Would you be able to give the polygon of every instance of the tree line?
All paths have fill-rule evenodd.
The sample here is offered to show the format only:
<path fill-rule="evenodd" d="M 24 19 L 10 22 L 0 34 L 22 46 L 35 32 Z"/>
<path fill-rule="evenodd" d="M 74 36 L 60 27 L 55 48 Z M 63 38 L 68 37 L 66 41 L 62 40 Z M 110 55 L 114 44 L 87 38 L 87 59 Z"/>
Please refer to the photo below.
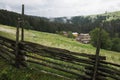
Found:
<path fill-rule="evenodd" d="M 25 15 L 25 26 L 23 26 L 27 29 L 31 29 L 39 31 L 47 32 L 52 33 L 56 33 L 57 30 L 57 32 L 62 31 L 69 31 L 81 33 L 88 33 L 95 28 L 101 26 L 100 23 L 104 24 L 103 25 L 102 27 L 109 33 L 111 37 L 119 36 L 120 38 L 120 26 L 119 28 L 120 23 L 120 19 L 113 20 L 109 21 L 106 21 L 106 18 L 110 17 L 108 16 L 97 16 L 96 18 L 92 18 L 89 16 L 85 17 L 83 16 L 79 16 L 73 17 L 68 21 L 65 23 L 64 23 L 57 21 L 58 22 L 54 21 L 52 22 L 47 18 L 43 17 L 39 17 L 35 16 Z M 17 13 L 10 11 L 4 10 L 0 10 L 0 24 L 6 24 L 4 25 L 15 26 L 16 28 L 17 24 L 17 21 L 18 17 L 21 17 L 21 15 Z M 103 21 L 104 19 L 104 23 Z"/>
<path fill-rule="evenodd" d="M 112 44 L 115 46 L 119 43 L 120 33 L 120 20 L 119 18 L 110 20 L 108 22 L 107 18 L 111 17 L 110 16 L 106 16 L 98 15 L 94 18 L 93 18 L 90 16 L 85 17 L 83 16 L 77 16 L 70 18 L 72 19 L 67 20 L 67 22 L 59 21 L 60 20 L 56 21 L 52 21 L 51 23 L 50 19 L 44 17 L 40 17 L 36 16 L 25 15 L 24 17 L 25 21 L 25 26 L 23 26 L 27 29 L 30 29 L 40 31 L 52 33 L 56 33 L 58 32 L 65 31 L 69 32 L 69 31 L 81 33 L 90 33 L 90 31 L 91 31 L 97 27 L 102 27 L 102 29 L 104 29 L 109 35 L 111 41 L 112 39 L 112 43 L 115 43 L 116 45 Z M 0 24 L 2 24 L 16 27 L 18 22 L 18 18 L 22 17 L 21 16 L 20 14 L 10 11 L 4 10 L 0 10 Z M 110 44 L 110 41 L 108 40 L 106 44 Z M 109 45 L 106 45 L 105 47 L 107 46 L 107 49 Z M 111 49 L 115 50 L 114 47 Z M 59 19 L 62 20 L 62 19 L 63 18 Z M 105 34 L 107 35 L 106 32 Z"/>
<path fill-rule="evenodd" d="M 74 24 L 62 23 L 50 22 L 49 19 L 48 19 L 44 17 L 40 17 L 34 16 L 26 15 L 24 16 L 25 22 L 25 26 L 24 26 L 26 29 L 30 29 L 40 31 L 52 33 L 56 33 L 56 31 L 75 31 L 79 32 L 78 28 L 77 27 L 76 28 Z M 0 24 L 2 24 L 16 27 L 17 26 L 17 22 L 18 20 L 17 19 L 21 17 L 21 15 L 17 13 L 10 11 L 4 10 L 0 10 Z"/>

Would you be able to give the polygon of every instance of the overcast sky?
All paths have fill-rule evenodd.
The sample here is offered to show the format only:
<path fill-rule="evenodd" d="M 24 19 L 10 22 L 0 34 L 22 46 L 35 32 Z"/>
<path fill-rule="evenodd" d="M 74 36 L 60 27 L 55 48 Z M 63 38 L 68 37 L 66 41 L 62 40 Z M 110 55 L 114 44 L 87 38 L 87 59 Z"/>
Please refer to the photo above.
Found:
<path fill-rule="evenodd" d="M 111 12 L 116 11 L 120 11 L 120 0 L 0 0 L 0 9 L 6 9 L 12 11 L 19 12 L 20 14 L 21 10 L 21 5 L 24 4 L 25 4 L 25 14 L 38 16 L 47 17 L 55 17 L 72 16 L 87 15 L 103 13 L 106 11 Z"/>

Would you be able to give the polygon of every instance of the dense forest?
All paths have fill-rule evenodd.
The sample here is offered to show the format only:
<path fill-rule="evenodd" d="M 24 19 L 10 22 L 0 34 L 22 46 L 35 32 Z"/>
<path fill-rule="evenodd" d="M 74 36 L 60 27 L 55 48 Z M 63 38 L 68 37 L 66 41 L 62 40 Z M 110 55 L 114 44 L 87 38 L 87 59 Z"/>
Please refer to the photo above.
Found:
<path fill-rule="evenodd" d="M 49 19 L 42 17 L 32 16 L 26 15 L 24 16 L 25 20 L 25 28 L 30 29 L 36 30 L 39 31 L 48 32 L 52 33 L 56 33 L 56 31 L 64 31 L 62 30 L 67 31 L 76 31 L 77 29 L 77 33 L 79 31 L 77 27 L 73 27 L 76 25 L 70 24 L 64 23 L 66 24 L 62 23 L 50 22 Z M 17 13 L 8 11 L 6 10 L 0 10 L 0 24 L 3 24 L 13 26 L 17 26 L 17 21 L 18 17 L 21 17 L 21 15 Z"/>
<path fill-rule="evenodd" d="M 112 37 L 116 37 L 116 36 L 120 37 L 120 18 L 117 18 L 116 15 L 112 15 L 113 19 L 110 20 L 108 19 L 112 17 L 106 13 L 105 15 L 88 16 L 78 16 L 72 17 L 69 19 L 65 18 L 65 19 L 61 17 L 62 18 L 54 18 L 54 19 L 52 22 L 51 19 L 43 17 L 41 17 L 26 15 L 24 16 L 25 20 L 25 28 L 30 29 L 36 30 L 39 31 L 54 33 L 56 33 L 56 31 L 71 31 L 81 33 L 87 33 L 94 29 L 96 27 L 101 27 L 105 29 L 110 35 Z M 21 15 L 17 13 L 5 10 L 0 10 L 0 24 L 3 24 L 13 26 L 17 26 L 17 21 L 18 17 L 21 17 Z"/>

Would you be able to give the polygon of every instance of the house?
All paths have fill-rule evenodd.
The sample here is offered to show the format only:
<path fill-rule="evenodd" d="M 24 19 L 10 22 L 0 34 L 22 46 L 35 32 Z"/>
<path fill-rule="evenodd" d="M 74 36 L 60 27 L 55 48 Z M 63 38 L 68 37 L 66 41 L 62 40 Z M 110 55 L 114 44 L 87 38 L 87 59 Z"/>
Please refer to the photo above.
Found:
<path fill-rule="evenodd" d="M 78 37 L 79 34 L 77 32 L 73 32 L 72 34 L 74 37 Z"/>
<path fill-rule="evenodd" d="M 63 35 L 67 37 L 68 35 L 69 34 L 65 31 L 61 32 L 63 33 Z"/>
<path fill-rule="evenodd" d="M 86 34 L 83 33 L 79 34 L 79 36 L 75 39 L 78 41 L 86 44 L 90 42 L 91 38 L 89 34 Z"/>

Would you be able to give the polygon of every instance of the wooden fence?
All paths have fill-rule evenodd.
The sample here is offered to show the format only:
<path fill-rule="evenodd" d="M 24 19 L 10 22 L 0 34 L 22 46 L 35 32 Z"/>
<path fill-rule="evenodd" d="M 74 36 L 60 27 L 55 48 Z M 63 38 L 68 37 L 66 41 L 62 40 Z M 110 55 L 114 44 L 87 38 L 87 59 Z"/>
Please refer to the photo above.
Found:
<path fill-rule="evenodd" d="M 69 79 L 76 80 L 92 80 L 93 73 L 95 62 L 95 55 L 88 54 L 82 53 L 72 52 L 67 50 L 55 48 L 45 46 L 37 44 L 30 42 L 26 42 L 24 41 L 19 43 L 19 49 L 18 49 L 19 54 L 17 56 L 15 53 L 16 50 L 15 41 L 4 37 L 0 36 L 0 57 L 4 58 L 6 60 L 12 64 L 17 66 L 18 67 L 24 66 L 25 67 L 29 67 L 35 70 L 40 71 L 44 71 L 52 74 L 61 76 L 65 77 Z M 102 56 L 99 56 L 99 62 L 96 76 L 97 74 L 96 80 L 110 80 L 108 79 L 115 80 L 120 80 L 120 66 L 119 64 L 115 64 L 110 62 L 106 62 L 106 57 Z M 38 68 L 41 66 L 42 66 L 42 69 Z"/>

